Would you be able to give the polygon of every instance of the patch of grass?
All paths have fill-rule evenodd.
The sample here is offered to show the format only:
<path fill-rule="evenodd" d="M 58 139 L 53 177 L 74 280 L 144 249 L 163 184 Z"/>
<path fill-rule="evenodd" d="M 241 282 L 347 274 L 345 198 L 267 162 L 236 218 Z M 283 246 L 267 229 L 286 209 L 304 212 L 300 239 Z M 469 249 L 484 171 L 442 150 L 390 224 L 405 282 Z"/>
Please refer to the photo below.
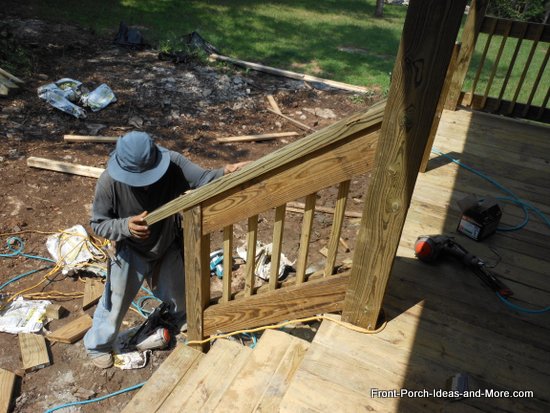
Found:
<path fill-rule="evenodd" d="M 387 89 L 389 85 L 389 73 L 392 71 L 407 7 L 385 5 L 383 20 L 374 18 L 375 0 L 328 0 L 314 2 L 310 0 L 282 0 L 266 2 L 247 0 L 222 0 L 200 1 L 168 0 L 121 0 L 117 2 L 110 0 L 83 0 L 76 2 L 65 0 L 30 0 L 36 17 L 65 22 L 74 22 L 114 37 L 120 21 L 141 30 L 147 41 L 159 49 L 175 48 L 174 40 L 193 31 L 197 31 L 225 55 L 284 69 L 297 71 L 348 83 Z"/>

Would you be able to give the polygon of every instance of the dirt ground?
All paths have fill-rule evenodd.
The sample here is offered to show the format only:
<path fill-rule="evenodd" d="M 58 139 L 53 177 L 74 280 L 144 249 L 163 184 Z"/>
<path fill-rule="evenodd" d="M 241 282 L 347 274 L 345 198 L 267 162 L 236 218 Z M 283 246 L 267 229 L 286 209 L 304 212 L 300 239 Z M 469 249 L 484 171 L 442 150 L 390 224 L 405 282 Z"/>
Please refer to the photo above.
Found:
<path fill-rule="evenodd" d="M 267 95 L 273 95 L 284 113 L 309 126 L 320 129 L 356 111 L 363 110 L 377 99 L 375 91 L 367 100 L 344 91 L 317 89 L 301 82 L 226 66 L 207 66 L 196 61 L 176 64 L 170 61 L 160 61 L 155 50 L 133 51 L 113 45 L 112 38 L 103 38 L 82 28 L 0 15 L 0 24 L 10 36 L 10 42 L 32 52 L 30 74 L 12 73 L 26 81 L 21 92 L 0 100 L 0 254 L 10 254 L 6 242 L 12 234 L 24 240 L 24 253 L 49 258 L 45 244 L 47 234 L 82 224 L 87 230 L 96 179 L 27 167 L 26 159 L 31 156 L 104 168 L 113 144 L 64 143 L 64 134 L 119 136 L 131 130 L 142 130 L 151 134 L 161 145 L 180 152 L 204 167 L 219 167 L 226 163 L 257 159 L 305 135 L 303 131 L 286 120 L 267 111 Z M 134 370 L 98 370 L 87 360 L 81 340 L 72 345 L 59 343 L 49 346 L 52 364 L 35 372 L 23 373 L 17 335 L 0 333 L 0 367 L 19 374 L 14 412 L 37 412 L 86 397 L 100 396 L 146 381 L 170 351 L 156 351 L 146 368 Z M 78 119 L 53 108 L 37 96 L 37 87 L 63 78 L 80 80 L 90 91 L 102 83 L 109 85 L 117 97 L 117 102 L 98 112 L 87 111 L 87 119 Z M 318 213 L 315 222 L 310 261 L 312 268 L 322 268 L 322 257 L 317 251 L 327 243 L 332 216 Z M 44 266 L 39 261 L 20 257 L 0 257 L 0 285 L 20 274 Z M 295 131 L 300 136 L 269 141 L 228 144 L 215 143 L 217 137 Z M 290 260 L 295 260 L 302 215 L 288 213 L 285 234 L 284 252 Z M 89 406 L 67 408 L 62 411 L 91 411 L 118 412 L 133 395 L 127 393 Z M 61 302 L 70 312 L 64 319 L 51 321 L 45 328 L 51 331 L 83 314 L 81 298 Z M 82 291 L 84 284 L 76 277 L 58 277 L 43 290 Z M 349 209 L 361 211 L 366 179 L 358 179 L 352 183 Z M 6 286 L 0 293 L 13 293 L 35 284 L 42 276 L 42 271 Z M 259 240 L 268 242 L 272 213 L 267 213 L 261 218 Z M 337 190 L 333 188 L 319 193 L 318 205 L 333 206 Z M 347 219 L 343 237 L 352 245 L 358 222 Z M 245 223 L 235 226 L 236 247 L 244 242 L 246 227 Z M 134 326 L 144 320 L 138 315 L 130 311 L 124 326 Z M 212 249 L 220 248 L 220 235 L 214 234 Z M 93 315 L 94 306 L 85 313 Z"/>

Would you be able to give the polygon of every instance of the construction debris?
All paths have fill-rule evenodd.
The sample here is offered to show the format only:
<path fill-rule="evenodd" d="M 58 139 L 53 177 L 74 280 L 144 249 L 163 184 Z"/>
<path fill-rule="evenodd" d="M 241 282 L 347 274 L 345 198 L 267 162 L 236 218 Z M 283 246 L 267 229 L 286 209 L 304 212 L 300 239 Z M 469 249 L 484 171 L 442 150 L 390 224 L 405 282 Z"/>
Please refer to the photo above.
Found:
<path fill-rule="evenodd" d="M 282 117 L 287 120 L 291 122 L 302 129 L 313 132 L 317 130 L 308 126 L 288 116 L 281 113 L 276 112 L 276 111 L 270 108 L 267 108 L 268 111 Z"/>
<path fill-rule="evenodd" d="M 82 135 L 64 135 L 64 142 L 76 142 L 99 143 L 115 143 L 118 141 L 119 137 L 96 136 Z"/>
<path fill-rule="evenodd" d="M 249 135 L 237 136 L 222 138 L 218 138 L 215 140 L 219 143 L 227 143 L 242 142 L 259 141 L 270 140 L 275 139 L 281 137 L 290 137 L 300 135 L 296 132 L 282 132 L 278 133 L 273 133 L 254 135 Z"/>
<path fill-rule="evenodd" d="M 83 165 L 73 164 L 67 162 L 50 160 L 45 158 L 33 157 L 29 157 L 27 160 L 27 165 L 31 167 L 55 171 L 77 175 L 98 178 L 104 170 L 103 168 L 92 167 Z"/>

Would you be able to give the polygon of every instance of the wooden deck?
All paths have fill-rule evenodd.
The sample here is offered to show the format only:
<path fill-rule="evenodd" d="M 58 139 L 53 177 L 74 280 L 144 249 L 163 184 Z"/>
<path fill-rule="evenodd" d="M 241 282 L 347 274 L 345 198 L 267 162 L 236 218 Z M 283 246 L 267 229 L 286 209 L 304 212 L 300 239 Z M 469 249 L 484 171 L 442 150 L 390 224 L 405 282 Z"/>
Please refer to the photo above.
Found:
<path fill-rule="evenodd" d="M 187 346 L 178 347 L 123 411 L 213 411 L 309 413 L 340 412 L 550 412 L 550 313 L 536 314 L 519 313 L 504 305 L 473 273 L 450 257 L 430 266 L 419 261 L 413 255 L 413 245 L 419 235 L 452 234 L 460 244 L 489 263 L 498 263 L 494 270 L 514 292 L 518 305 L 537 309 L 550 305 L 550 230 L 534 215 L 523 230 L 496 234 L 479 244 L 455 232 L 460 213 L 455 201 L 469 193 L 500 196 L 498 191 L 478 177 L 440 156 L 433 156 L 426 173 L 419 176 L 383 305 L 387 327 L 377 335 L 356 333 L 330 321 L 324 320 L 312 343 L 308 343 L 281 332 L 265 331 L 254 352 L 230 342 L 216 344 L 206 356 Z M 459 111 L 444 113 L 435 142 L 438 149 L 485 173 L 546 213 L 550 215 L 550 129 L 481 114 Z M 459 372 L 471 378 L 470 390 L 496 392 L 531 391 L 533 397 L 505 397 L 498 395 L 451 400 L 436 392 L 448 390 L 447 381 Z M 523 214 L 515 207 L 505 204 L 503 223 L 521 223 Z M 407 391 L 405 397 L 374 397 L 399 392 Z"/>
<path fill-rule="evenodd" d="M 520 306 L 539 308 L 550 305 L 550 229 L 533 215 L 527 227 L 519 231 L 496 234 L 479 244 L 455 232 L 460 215 L 456 201 L 469 193 L 499 196 L 503 195 L 480 178 L 435 154 L 430 161 L 427 173 L 419 176 L 384 303 L 384 308 L 388 324 L 384 331 L 375 335 L 359 335 L 334 324 L 324 322 L 282 403 L 283 412 L 359 411 L 408 412 L 442 411 L 449 412 L 550 412 L 550 313 L 538 315 L 520 314 L 508 308 L 473 273 L 451 258 L 430 266 L 414 258 L 413 247 L 417 236 L 443 233 L 451 235 L 471 252 L 491 263 L 499 261 L 495 252 L 502 258 L 494 270 L 514 292 Z M 443 116 L 434 147 L 485 173 L 546 213 L 550 215 L 550 129 L 467 111 L 447 112 Z M 474 379 L 471 389 L 516 390 L 532 390 L 535 396 L 522 398 L 484 397 L 453 401 L 440 397 L 372 398 L 371 390 L 446 390 L 446 381 L 457 373 L 465 373 Z M 503 223 L 520 223 L 523 213 L 518 208 L 504 205 Z"/>

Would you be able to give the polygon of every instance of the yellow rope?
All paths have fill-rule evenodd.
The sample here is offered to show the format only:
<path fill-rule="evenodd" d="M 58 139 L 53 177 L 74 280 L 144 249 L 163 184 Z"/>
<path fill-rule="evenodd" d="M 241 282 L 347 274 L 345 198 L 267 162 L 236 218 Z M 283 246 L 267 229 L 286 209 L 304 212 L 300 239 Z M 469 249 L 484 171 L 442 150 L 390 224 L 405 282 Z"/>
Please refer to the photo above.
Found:
<path fill-rule="evenodd" d="M 387 322 L 385 320 L 378 329 L 370 330 L 336 319 L 326 315 L 318 315 L 318 316 L 296 319 L 274 325 L 258 327 L 257 328 L 241 330 L 230 333 L 211 336 L 209 338 L 202 340 L 194 340 L 186 341 L 186 345 L 197 344 L 203 344 L 217 339 L 221 339 L 233 336 L 234 335 L 246 333 L 253 333 L 270 329 L 277 329 L 292 324 L 303 323 L 313 321 L 329 320 L 351 330 L 365 334 L 376 334 L 381 332 L 386 326 Z"/>

